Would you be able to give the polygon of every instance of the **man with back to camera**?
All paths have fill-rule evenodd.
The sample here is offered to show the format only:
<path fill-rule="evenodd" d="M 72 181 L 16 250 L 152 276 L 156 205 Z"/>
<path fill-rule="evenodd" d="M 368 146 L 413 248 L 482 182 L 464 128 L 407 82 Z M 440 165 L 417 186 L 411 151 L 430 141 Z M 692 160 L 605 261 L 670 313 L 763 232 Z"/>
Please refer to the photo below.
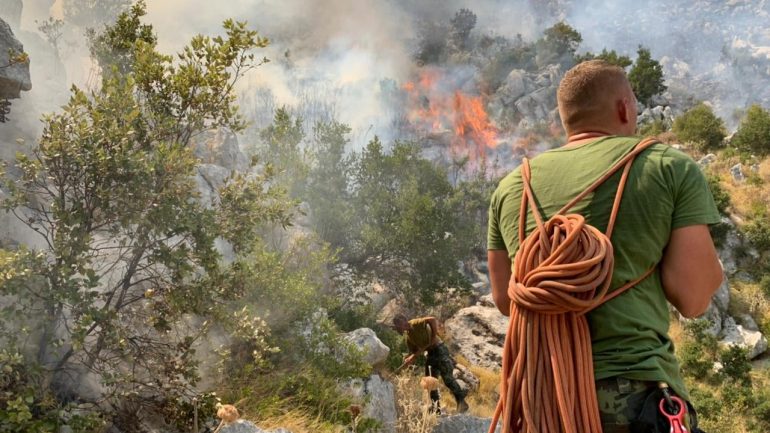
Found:
<path fill-rule="evenodd" d="M 621 294 L 588 313 L 594 377 L 603 433 L 650 431 L 639 429 L 645 402 L 663 381 L 681 398 L 688 399 L 668 332 L 669 322 L 668 300 L 683 316 L 690 318 L 703 314 L 724 277 L 707 225 L 719 222 L 720 218 L 706 181 L 697 164 L 682 152 L 659 143 L 642 150 L 632 163 L 611 237 L 614 254 L 614 265 L 609 292 L 644 276 L 649 269 L 653 272 Z M 568 138 L 565 146 L 547 151 L 530 161 L 531 171 L 530 184 L 543 219 L 547 220 L 632 150 L 642 139 L 635 136 L 637 116 L 636 99 L 623 69 L 600 60 L 580 63 L 566 73 L 557 91 L 558 110 Z M 524 186 L 520 166 L 503 179 L 492 196 L 489 213 L 488 256 L 493 298 L 499 310 L 507 317 L 512 312 L 508 286 L 512 276 L 512 262 L 519 246 L 519 220 Z M 571 210 L 585 217 L 587 223 L 603 231 L 607 226 L 621 175 L 618 171 Z M 526 234 L 537 228 L 531 212 L 526 218 Z"/>

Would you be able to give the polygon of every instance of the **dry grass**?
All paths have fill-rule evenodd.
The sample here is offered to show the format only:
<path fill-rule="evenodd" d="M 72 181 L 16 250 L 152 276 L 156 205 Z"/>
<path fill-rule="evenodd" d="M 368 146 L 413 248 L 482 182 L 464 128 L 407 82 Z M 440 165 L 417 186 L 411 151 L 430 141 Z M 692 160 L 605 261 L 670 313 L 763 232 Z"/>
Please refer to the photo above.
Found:
<path fill-rule="evenodd" d="M 469 413 L 478 417 L 491 418 L 494 414 L 499 394 L 499 389 L 500 375 L 499 371 L 491 370 L 471 364 L 468 360 L 461 356 L 456 356 L 456 361 L 460 364 L 467 367 L 480 381 L 478 389 L 467 396 L 466 401 L 469 405 Z"/>
<path fill-rule="evenodd" d="M 430 412 L 430 400 L 428 394 L 420 387 L 419 378 L 414 375 L 402 375 L 395 378 L 396 398 L 398 417 L 396 428 L 398 433 L 431 433 L 438 421 L 437 415 Z"/>
<path fill-rule="evenodd" d="M 284 428 L 294 433 L 342 433 L 344 429 L 338 426 L 332 426 L 313 416 L 299 409 L 295 409 L 280 415 L 254 421 L 260 428 L 267 430 L 271 430 L 279 428 Z"/>
<path fill-rule="evenodd" d="M 721 181 L 721 185 L 725 191 L 729 193 L 731 201 L 731 211 L 739 217 L 743 219 L 754 213 L 757 207 L 767 207 L 767 203 L 770 203 L 770 158 L 766 158 L 758 164 L 760 169 L 755 174 L 751 169 L 745 165 L 743 171 L 746 176 L 757 176 L 761 181 L 760 185 L 754 184 L 746 180 L 739 182 L 734 180 L 730 174 L 730 168 L 736 164 L 741 162 L 738 156 L 725 158 L 721 152 L 714 163 L 710 165 L 708 171 L 718 176 Z"/>

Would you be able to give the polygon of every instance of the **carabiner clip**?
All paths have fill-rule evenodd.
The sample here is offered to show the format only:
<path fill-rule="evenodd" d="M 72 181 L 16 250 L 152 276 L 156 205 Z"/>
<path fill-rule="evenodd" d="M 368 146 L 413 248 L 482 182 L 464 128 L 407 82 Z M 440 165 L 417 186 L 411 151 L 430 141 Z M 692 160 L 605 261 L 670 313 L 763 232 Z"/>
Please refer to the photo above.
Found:
<path fill-rule="evenodd" d="M 666 398 L 661 399 L 659 403 L 659 409 L 662 415 L 667 418 L 670 425 L 670 433 L 688 433 L 684 423 L 684 418 L 687 412 L 685 402 L 677 396 L 670 396 L 670 400 L 672 405 L 678 406 L 678 408 L 671 408 L 677 411 L 676 413 L 672 414 L 668 412 L 666 408 L 668 399 Z"/>

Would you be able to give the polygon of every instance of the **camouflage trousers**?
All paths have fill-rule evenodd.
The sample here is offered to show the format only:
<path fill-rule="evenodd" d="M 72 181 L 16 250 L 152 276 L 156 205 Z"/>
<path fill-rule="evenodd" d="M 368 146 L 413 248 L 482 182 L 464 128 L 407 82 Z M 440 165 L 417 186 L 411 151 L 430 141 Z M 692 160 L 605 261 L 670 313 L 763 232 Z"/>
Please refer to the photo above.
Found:
<path fill-rule="evenodd" d="M 441 377 L 445 385 L 451 392 L 457 402 L 463 401 L 467 392 L 460 387 L 453 375 L 453 371 L 455 367 L 455 363 L 444 343 L 439 343 L 438 345 L 428 350 L 425 368 L 425 376 Z M 431 391 L 430 396 L 433 402 L 438 402 L 439 398 L 439 391 Z"/>
<path fill-rule="evenodd" d="M 596 388 L 603 433 L 669 433 L 670 426 L 660 416 L 657 410 L 661 395 L 656 382 L 637 381 L 618 377 L 600 380 L 596 381 Z M 692 407 L 688 402 L 688 415 L 685 421 L 688 431 L 697 432 L 697 415 Z"/>

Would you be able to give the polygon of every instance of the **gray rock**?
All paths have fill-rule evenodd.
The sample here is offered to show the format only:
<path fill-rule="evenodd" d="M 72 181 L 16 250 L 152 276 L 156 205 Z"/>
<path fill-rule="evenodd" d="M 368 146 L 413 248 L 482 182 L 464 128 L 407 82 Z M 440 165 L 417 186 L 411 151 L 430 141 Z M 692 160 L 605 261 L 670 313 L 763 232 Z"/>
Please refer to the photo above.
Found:
<path fill-rule="evenodd" d="M 226 425 L 220 430 L 220 433 L 269 433 L 264 430 L 258 427 L 250 421 L 242 420 L 237 420 L 236 422 Z"/>
<path fill-rule="evenodd" d="M 491 369 L 499 369 L 502 361 L 501 355 L 509 320 L 495 308 L 478 305 L 462 309 L 453 317 L 446 321 L 445 326 L 446 330 L 452 337 L 451 341 L 454 350 L 466 358 L 472 364 Z"/>
<path fill-rule="evenodd" d="M 229 169 L 218 165 L 205 163 L 198 166 L 198 173 L 196 176 L 196 181 L 201 197 L 201 202 L 206 206 L 212 206 L 215 201 L 219 196 L 219 189 L 224 186 L 227 181 L 233 172 Z"/>
<path fill-rule="evenodd" d="M 292 432 L 284 428 L 280 428 L 272 430 L 264 430 L 260 428 L 250 421 L 240 419 L 231 424 L 223 426 L 219 433 L 290 433 Z"/>
<path fill-rule="evenodd" d="M 729 308 L 730 295 L 729 288 L 729 283 L 727 277 L 723 275 L 723 279 L 722 283 L 712 298 L 712 302 L 722 313 L 726 313 Z"/>
<path fill-rule="evenodd" d="M 480 297 L 478 301 L 477 300 L 477 305 L 485 307 L 497 308 L 492 297 L 491 293 Z"/>
<path fill-rule="evenodd" d="M 26 91 L 31 90 L 32 85 L 29 68 L 29 63 L 17 63 L 11 64 L 12 60 L 9 52 L 18 53 L 24 53 L 24 47 L 14 35 L 9 25 L 0 18 L 0 98 L 14 99 L 19 98 L 22 90 Z"/>
<path fill-rule="evenodd" d="M 348 333 L 343 337 L 360 349 L 364 354 L 363 360 L 372 365 L 376 365 L 385 361 L 389 354 L 390 350 L 377 336 L 375 332 L 369 328 L 360 328 Z"/>
<path fill-rule="evenodd" d="M 480 380 L 470 371 L 470 369 L 460 364 L 456 364 L 455 368 L 453 371 L 453 375 L 463 389 L 469 392 L 477 390 L 480 384 Z"/>
<path fill-rule="evenodd" d="M 755 358 L 766 351 L 768 346 L 768 342 L 761 332 L 747 329 L 742 325 L 736 324 L 735 320 L 731 317 L 727 317 L 723 322 L 722 331 L 723 338 L 720 342 L 721 345 L 728 346 L 737 345 L 747 349 L 749 359 Z"/>
<path fill-rule="evenodd" d="M 231 132 L 221 129 L 201 135 L 193 143 L 195 155 L 199 158 L 203 164 L 211 164 L 238 171 L 243 171 L 247 170 L 249 166 L 249 162 L 245 155 L 240 148 L 237 136 Z"/>
<path fill-rule="evenodd" d="M 343 391 L 350 395 L 355 401 L 362 402 L 366 401 L 362 415 L 380 421 L 382 427 L 377 431 L 381 433 L 396 433 L 397 413 L 395 399 L 395 390 L 393 384 L 387 381 L 383 380 L 380 376 L 375 374 L 365 380 L 359 379 L 355 379 L 343 386 Z"/>
<path fill-rule="evenodd" d="M 729 226 L 726 237 L 722 245 L 717 250 L 723 270 L 727 277 L 732 277 L 738 271 L 736 252 L 742 243 L 734 222 L 730 218 L 722 217 L 721 223 Z"/>
<path fill-rule="evenodd" d="M 739 182 L 745 180 L 745 175 L 743 172 L 743 168 L 742 164 L 738 163 L 730 168 L 730 172 L 734 180 Z"/>
<path fill-rule="evenodd" d="M 438 418 L 438 424 L 433 428 L 433 433 L 487 433 L 492 419 L 482 418 L 464 414 Z M 495 432 L 501 432 L 501 426 L 499 422 Z"/>
<path fill-rule="evenodd" d="M 716 160 L 716 155 L 712 153 L 709 153 L 700 159 L 698 162 L 701 166 L 707 166 L 712 163 Z"/>
<path fill-rule="evenodd" d="M 735 317 L 737 319 L 738 323 L 744 327 L 744 329 L 751 331 L 759 331 L 759 326 L 751 315 L 747 314 L 741 314 Z"/>

